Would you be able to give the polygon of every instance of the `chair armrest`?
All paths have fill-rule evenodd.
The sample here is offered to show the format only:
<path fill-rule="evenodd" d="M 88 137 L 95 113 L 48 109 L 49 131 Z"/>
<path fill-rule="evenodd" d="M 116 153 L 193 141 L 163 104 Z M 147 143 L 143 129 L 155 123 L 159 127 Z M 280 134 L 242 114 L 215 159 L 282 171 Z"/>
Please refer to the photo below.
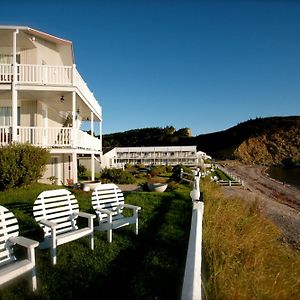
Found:
<path fill-rule="evenodd" d="M 40 243 L 36 241 L 22 236 L 19 236 L 15 237 L 11 237 L 10 236 L 9 241 L 14 244 L 18 244 L 24 247 L 29 248 L 34 248 L 38 246 L 39 244 Z"/>
<path fill-rule="evenodd" d="M 123 207 L 135 210 L 141 210 L 141 207 L 129 204 L 127 204 L 123 203 L 125 204 L 120 204 L 121 207 Z"/>
<path fill-rule="evenodd" d="M 102 209 L 104 208 L 97 207 L 96 210 L 97 211 L 104 213 L 108 215 L 113 215 L 113 212 L 107 209 Z"/>
<path fill-rule="evenodd" d="M 51 228 L 52 229 L 56 228 L 57 226 L 58 228 L 58 224 L 54 222 L 46 220 L 47 219 L 43 219 L 39 221 L 41 222 L 40 223 L 46 226 Z"/>
<path fill-rule="evenodd" d="M 78 212 L 78 216 L 80 217 L 89 218 L 93 219 L 97 217 L 93 214 L 88 213 L 84 212 Z"/>

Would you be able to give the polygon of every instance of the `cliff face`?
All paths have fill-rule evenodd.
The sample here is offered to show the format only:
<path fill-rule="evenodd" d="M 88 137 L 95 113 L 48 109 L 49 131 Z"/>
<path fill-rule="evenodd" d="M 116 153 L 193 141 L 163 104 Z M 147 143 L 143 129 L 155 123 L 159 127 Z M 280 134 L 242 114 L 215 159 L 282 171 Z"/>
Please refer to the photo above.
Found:
<path fill-rule="evenodd" d="M 244 141 L 235 149 L 233 153 L 235 157 L 245 163 L 263 164 L 272 165 L 277 165 L 282 163 L 286 159 L 290 158 L 295 161 L 300 161 L 300 126 L 292 126 L 289 128 L 285 128 L 285 130 L 277 128 L 276 130 L 270 128 L 268 134 L 262 134 L 255 137 L 250 137 Z"/>
<path fill-rule="evenodd" d="M 199 148 L 207 153 L 217 159 L 237 159 L 247 164 L 252 164 L 279 165 L 282 161 L 287 160 L 300 163 L 300 116 L 292 116 L 290 117 L 281 117 L 259 118 L 241 123 L 233 127 L 223 131 L 202 135 L 195 137 L 196 143 Z"/>

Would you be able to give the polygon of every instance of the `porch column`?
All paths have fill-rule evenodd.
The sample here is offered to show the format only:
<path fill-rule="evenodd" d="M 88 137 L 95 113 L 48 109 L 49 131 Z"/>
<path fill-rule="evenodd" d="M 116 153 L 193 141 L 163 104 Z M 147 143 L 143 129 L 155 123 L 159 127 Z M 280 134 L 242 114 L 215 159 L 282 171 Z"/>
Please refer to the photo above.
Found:
<path fill-rule="evenodd" d="M 91 154 L 91 180 L 94 181 L 95 179 L 95 154 L 93 154 L 95 153 Z"/>
<path fill-rule="evenodd" d="M 72 147 L 75 148 L 76 148 L 77 144 L 76 137 L 76 93 L 74 90 L 72 93 Z"/>
<path fill-rule="evenodd" d="M 43 120 L 44 118 L 43 127 L 44 127 L 43 132 L 43 141 L 42 139 L 43 146 L 48 146 L 48 105 L 46 103 L 42 102 L 41 103 L 42 110 Z"/>
<path fill-rule="evenodd" d="M 102 119 L 100 119 L 99 124 L 99 130 L 100 144 L 100 149 L 102 153 Z"/>
<path fill-rule="evenodd" d="M 17 33 L 18 35 L 19 31 L 17 28 L 13 33 L 13 69 L 12 88 L 12 141 L 15 142 L 17 141 L 17 128 L 18 124 L 17 122 L 17 118 L 18 112 L 17 114 L 18 108 L 18 93 L 16 89 L 17 77 L 17 64 L 16 60 L 17 50 Z"/>
<path fill-rule="evenodd" d="M 72 172 L 73 182 L 74 184 L 78 182 L 78 178 L 77 163 L 77 153 L 73 153 L 72 156 Z"/>
<path fill-rule="evenodd" d="M 91 180 L 94 181 L 95 179 L 95 154 L 93 154 L 95 153 L 91 154 Z M 91 112 L 91 135 L 93 138 L 94 134 L 94 114 L 95 113 Z"/>
<path fill-rule="evenodd" d="M 91 136 L 93 136 L 94 132 L 94 114 L 92 111 L 90 116 L 91 122 Z"/>

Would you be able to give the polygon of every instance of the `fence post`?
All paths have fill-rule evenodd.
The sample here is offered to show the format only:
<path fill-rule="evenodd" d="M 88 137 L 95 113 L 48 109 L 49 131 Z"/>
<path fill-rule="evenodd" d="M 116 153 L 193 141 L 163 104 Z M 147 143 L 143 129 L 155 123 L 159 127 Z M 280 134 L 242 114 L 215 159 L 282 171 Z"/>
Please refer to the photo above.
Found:
<path fill-rule="evenodd" d="M 197 171 L 193 171 L 194 175 L 193 189 L 190 194 L 193 201 L 193 208 L 189 241 L 185 269 L 182 291 L 181 300 L 202 300 L 202 276 L 201 272 L 202 258 L 202 226 L 204 206 L 204 202 L 200 201 L 200 173 L 198 168 Z"/>
<path fill-rule="evenodd" d="M 194 176 L 193 189 L 190 193 L 190 197 L 192 198 L 192 201 L 199 201 L 200 199 L 200 194 L 201 196 L 200 189 L 200 172 L 198 167 L 196 171 L 193 171 Z"/>

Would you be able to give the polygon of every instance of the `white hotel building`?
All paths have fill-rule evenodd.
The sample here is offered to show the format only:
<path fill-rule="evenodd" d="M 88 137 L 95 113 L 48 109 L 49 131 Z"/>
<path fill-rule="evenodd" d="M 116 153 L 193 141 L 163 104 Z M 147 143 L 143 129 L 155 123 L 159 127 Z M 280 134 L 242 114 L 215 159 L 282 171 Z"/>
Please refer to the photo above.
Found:
<path fill-rule="evenodd" d="M 29 143 L 33 145 L 48 148 L 51 155 L 43 181 L 49 183 L 49 177 L 55 177 L 57 184 L 66 184 L 70 181 L 76 183 L 78 179 L 77 170 L 78 155 L 85 155 L 90 157 L 90 168 L 93 179 L 95 175 L 95 167 L 102 154 L 102 108 L 76 68 L 72 42 L 26 26 L 0 26 L 0 145 L 5 145 L 13 143 Z M 92 134 L 82 131 L 81 126 L 85 121 Z M 99 134 L 100 138 L 94 138 L 94 131 Z"/>
<path fill-rule="evenodd" d="M 197 150 L 197 146 L 159 146 L 155 147 L 117 147 L 104 154 L 102 159 L 103 167 L 111 168 L 123 166 L 125 164 L 142 164 L 147 166 L 152 165 L 172 165 L 172 166 L 180 164 L 188 166 L 197 166 L 201 164 L 206 159 L 210 159 L 212 158 L 205 153 Z"/>

